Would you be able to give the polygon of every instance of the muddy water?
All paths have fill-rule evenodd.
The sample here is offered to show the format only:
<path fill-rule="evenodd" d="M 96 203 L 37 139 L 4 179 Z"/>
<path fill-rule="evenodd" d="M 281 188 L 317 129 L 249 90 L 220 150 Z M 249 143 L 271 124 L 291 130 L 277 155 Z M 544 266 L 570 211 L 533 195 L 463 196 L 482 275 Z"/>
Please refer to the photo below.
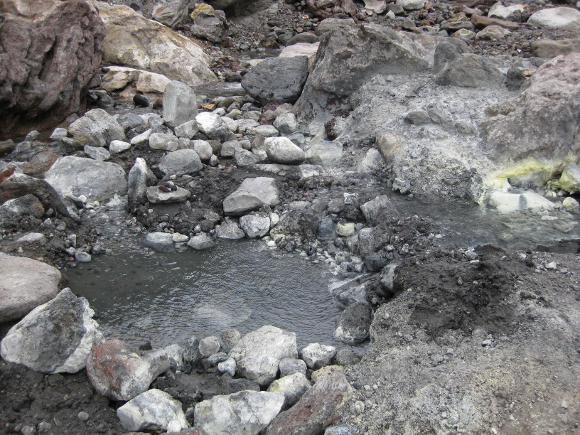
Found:
<path fill-rule="evenodd" d="M 323 265 L 316 265 L 298 256 L 271 250 L 262 243 L 252 241 L 222 242 L 213 250 L 202 252 L 189 251 L 173 254 L 116 253 L 96 258 L 92 262 L 67 271 L 70 287 L 76 294 L 86 297 L 97 314 L 96 318 L 107 336 L 120 338 L 136 345 L 149 341 L 156 347 L 179 342 L 193 335 L 204 336 L 220 332 L 233 326 L 244 333 L 269 324 L 297 333 L 298 342 L 302 345 L 316 341 L 329 344 L 337 344 L 333 338 L 334 322 L 339 313 L 333 303 L 328 290 L 329 274 Z"/>

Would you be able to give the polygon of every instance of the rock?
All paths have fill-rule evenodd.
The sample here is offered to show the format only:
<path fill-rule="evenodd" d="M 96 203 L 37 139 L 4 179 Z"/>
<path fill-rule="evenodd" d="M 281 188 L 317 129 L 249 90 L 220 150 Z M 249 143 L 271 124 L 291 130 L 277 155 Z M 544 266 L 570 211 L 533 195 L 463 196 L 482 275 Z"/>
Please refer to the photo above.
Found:
<path fill-rule="evenodd" d="M 381 156 L 379 151 L 375 148 L 370 148 L 363 159 L 359 164 L 357 170 L 362 173 L 367 174 L 372 173 L 381 169 L 383 162 L 382 156 Z"/>
<path fill-rule="evenodd" d="M 83 116 L 70 125 L 68 132 L 79 145 L 83 146 L 88 145 L 98 147 L 105 147 L 109 146 L 110 142 L 114 140 L 125 140 L 126 138 L 123 129 L 115 119 L 102 109 L 94 109 L 89 111 Z"/>
<path fill-rule="evenodd" d="M 254 98 L 263 104 L 273 101 L 281 103 L 294 103 L 299 97 L 308 76 L 308 57 L 299 56 L 301 57 L 284 58 L 286 57 L 268 58 L 252 68 L 242 79 L 242 87 Z"/>
<path fill-rule="evenodd" d="M 442 85 L 468 87 L 497 87 L 503 84 L 504 79 L 504 75 L 496 65 L 494 61 L 485 57 L 469 53 L 463 55 L 450 63 L 436 76 L 436 83 Z"/>
<path fill-rule="evenodd" d="M 207 3 L 210 3 L 214 8 L 218 9 L 223 10 L 230 7 L 235 5 L 238 1 L 239 0 L 211 0 Z"/>
<path fill-rule="evenodd" d="M 466 43 L 457 39 L 450 38 L 438 44 L 435 49 L 433 70 L 436 74 L 440 72 L 447 66 L 455 60 L 461 57 L 463 53 L 468 53 L 470 50 Z M 430 117 L 428 119 L 420 113 L 416 113 L 412 114 L 406 114 L 411 118 L 405 119 L 414 124 L 423 124 L 431 122 Z"/>
<path fill-rule="evenodd" d="M 235 360 L 232 358 L 228 358 L 228 359 L 222 362 L 218 363 L 218 371 L 221 373 L 226 373 L 233 377 L 234 376 L 235 376 L 237 366 Z"/>
<path fill-rule="evenodd" d="M 196 4 L 190 16 L 192 17 L 193 24 L 190 28 L 192 34 L 198 38 L 207 40 L 214 43 L 220 43 L 224 37 L 227 26 L 226 14 L 221 10 L 216 10 L 211 5 L 200 3 Z"/>
<path fill-rule="evenodd" d="M 92 259 L 91 255 L 86 252 L 81 251 L 77 250 L 74 255 L 75 260 L 79 263 L 88 263 L 92 261 Z"/>
<path fill-rule="evenodd" d="M 146 198 L 147 185 L 157 181 L 154 175 L 148 167 L 146 162 L 143 158 L 137 157 L 133 166 L 129 172 L 128 179 L 128 201 L 129 209 L 132 210 L 138 205 L 144 202 Z"/>
<path fill-rule="evenodd" d="M 307 368 L 306 364 L 302 359 L 290 358 L 284 358 L 280 360 L 279 367 L 280 377 L 284 377 L 292 375 L 296 373 L 300 373 L 301 374 L 306 375 Z"/>
<path fill-rule="evenodd" d="M 260 161 L 260 157 L 250 151 L 240 148 L 236 147 L 234 151 L 234 160 L 237 166 L 243 168 L 252 166 L 256 164 Z"/>
<path fill-rule="evenodd" d="M 178 80 L 190 86 L 194 86 L 215 81 L 216 77 L 209 68 L 211 60 L 196 43 L 157 22 L 145 18 L 128 7 L 119 5 L 110 5 L 105 2 L 95 3 L 106 28 L 106 36 L 104 40 L 104 54 L 103 61 L 109 64 L 122 65 L 162 74 L 173 80 Z"/>
<path fill-rule="evenodd" d="M 569 153 L 574 153 L 577 147 L 576 131 L 580 128 L 580 121 L 574 114 L 577 107 L 576 103 L 580 98 L 580 53 L 574 53 L 565 57 L 559 56 L 543 64 L 530 79 L 529 86 L 516 98 L 488 107 L 485 112 L 490 116 L 481 123 L 486 139 L 485 148 L 489 158 L 498 165 L 497 171 L 488 175 L 489 183 L 498 184 L 502 178 L 541 170 L 551 174 L 558 173 L 569 163 L 568 158 Z"/>
<path fill-rule="evenodd" d="M 378 15 L 384 13 L 387 8 L 386 1 L 384 0 L 364 0 L 365 8 L 372 11 L 376 14 Z"/>
<path fill-rule="evenodd" d="M 216 227 L 216 234 L 218 238 L 225 239 L 235 240 L 240 239 L 245 237 L 244 231 L 240 229 L 239 225 L 233 221 L 226 220 L 226 221 Z"/>
<path fill-rule="evenodd" d="M 223 202 L 224 213 L 228 215 L 241 215 L 253 210 L 255 210 L 265 205 L 273 206 L 279 203 L 278 190 L 274 179 L 266 177 L 258 177 L 256 178 L 248 178 L 243 181 L 236 191 L 226 197 Z"/>
<path fill-rule="evenodd" d="M 580 26 L 580 13 L 577 9 L 566 7 L 558 7 L 552 8 L 542 9 L 532 14 L 528 20 L 528 23 L 541 27 L 551 29 L 558 29 L 577 30 Z"/>
<path fill-rule="evenodd" d="M 200 340 L 199 345 L 199 351 L 202 357 L 206 357 L 206 358 L 218 353 L 220 351 L 221 345 L 220 339 L 216 336 L 210 336 L 204 338 Z"/>
<path fill-rule="evenodd" d="M 50 169 L 45 175 L 45 180 L 62 196 L 72 195 L 76 197 L 83 195 L 90 201 L 107 199 L 112 197 L 116 194 L 123 195 L 127 194 L 127 185 L 126 174 L 121 166 L 113 163 L 103 162 L 97 161 L 90 159 L 71 156 L 65 156 L 56 161 Z"/>
<path fill-rule="evenodd" d="M 300 356 L 307 364 L 308 368 L 313 369 L 317 369 L 322 367 L 328 365 L 336 353 L 336 348 L 332 346 L 324 345 L 317 343 L 310 343 L 300 351 Z"/>
<path fill-rule="evenodd" d="M 15 257 L 0 253 L 0 323 L 20 319 L 36 307 L 49 301 L 58 294 L 61 277 L 61 273 L 53 267 L 38 261 L 22 257 Z M 25 242 L 21 237 L 18 242 Z"/>
<path fill-rule="evenodd" d="M 488 205 L 497 209 L 501 213 L 505 214 L 519 211 L 530 210 L 534 211 L 549 210 L 553 209 L 556 206 L 552 202 L 533 191 L 527 191 L 522 194 L 499 192 L 501 191 L 493 191 L 488 194 L 487 199 Z"/>
<path fill-rule="evenodd" d="M 278 57 L 292 58 L 294 57 L 305 56 L 308 58 L 308 70 L 310 71 L 314 63 L 319 44 L 318 37 L 311 33 L 303 33 L 295 36 L 288 42 L 287 46 L 283 48 Z"/>
<path fill-rule="evenodd" d="M 240 331 L 234 328 L 229 328 L 224 331 L 220 334 L 220 338 L 223 346 L 229 351 L 242 337 Z"/>
<path fill-rule="evenodd" d="M 506 29 L 496 25 L 491 25 L 482 30 L 476 34 L 476 40 L 500 40 L 512 32 Z"/>
<path fill-rule="evenodd" d="M 570 163 L 565 167 L 559 180 L 561 188 L 569 192 L 580 191 L 580 167 L 574 163 Z"/>
<path fill-rule="evenodd" d="M 86 299 L 77 297 L 66 287 L 52 300 L 35 308 L 29 313 L 17 324 L 10 329 L 1 343 L 1 356 L 6 361 L 24 365 L 32 370 L 44 373 L 75 373 L 84 368 L 86 360 L 94 341 L 99 341 L 103 337 L 97 328 L 98 324 L 91 318 L 94 314 Z"/>
<path fill-rule="evenodd" d="M 165 191 L 159 189 L 160 186 L 152 186 L 147 189 L 147 198 L 150 203 L 156 204 L 161 203 L 165 204 L 168 203 L 179 203 L 184 202 L 191 196 L 191 192 L 189 190 L 178 187 L 175 191 L 163 192 Z"/>
<path fill-rule="evenodd" d="M 283 49 L 279 56 L 286 57 L 294 57 L 294 55 L 290 56 L 281 56 L 287 48 L 297 44 L 315 44 L 319 41 L 319 37 L 315 34 L 308 32 L 302 32 L 304 33 L 299 33 L 294 36 L 287 42 L 287 46 Z M 302 53 L 302 55 L 310 55 Z"/>
<path fill-rule="evenodd" d="M 182 404 L 178 401 L 172 398 L 169 393 L 156 389 L 143 392 L 117 409 L 117 414 L 124 429 L 130 431 L 138 432 L 154 430 L 157 434 L 159 431 L 176 432 L 189 427 L 182 409 Z"/>
<path fill-rule="evenodd" d="M 552 58 L 561 55 L 567 55 L 571 53 L 576 53 L 580 52 L 580 39 L 571 39 L 557 40 L 541 39 L 530 42 L 530 47 L 533 55 L 538 57 L 547 58 Z"/>
<path fill-rule="evenodd" d="M 487 17 L 481 15 L 473 14 L 471 17 L 471 21 L 475 28 L 480 29 L 484 28 L 488 26 L 494 25 L 510 30 L 518 30 L 521 26 L 517 23 L 516 23 L 495 18 Z"/>
<path fill-rule="evenodd" d="M 86 94 L 91 80 L 100 66 L 103 50 L 104 27 L 93 5 L 81 0 L 63 2 L 57 1 L 45 1 L 42 8 L 38 8 L 36 2 L 33 8 L 19 6 L 20 0 L 7 0 L 2 3 L 3 21 L 0 30 L 0 38 L 3 47 L 0 56 L 0 74 L 2 85 L 0 92 L 0 139 L 22 135 L 34 128 L 41 130 L 52 128 L 71 114 L 84 110 Z"/>
<path fill-rule="evenodd" d="M 351 349 L 339 349 L 335 357 L 336 364 L 342 366 L 348 365 L 352 365 L 356 364 L 360 362 L 362 358 L 362 354 Z"/>
<path fill-rule="evenodd" d="M 44 214 L 45 210 L 41 202 L 32 194 L 28 194 L 21 197 L 9 200 L 3 203 L 0 207 L 0 227 L 9 227 L 12 222 L 21 216 L 33 216 L 40 219 Z"/>
<path fill-rule="evenodd" d="M 578 201 L 571 197 L 567 197 L 562 201 L 562 205 L 565 210 L 570 211 L 576 211 L 580 208 L 580 204 Z"/>
<path fill-rule="evenodd" d="M 202 434 L 216 434 L 227 433 L 233 435 L 257 435 L 278 415 L 284 402 L 284 397 L 278 394 L 266 392 L 245 391 L 226 396 L 220 395 L 196 404 L 194 418 L 196 425 L 200 430 Z"/>
<path fill-rule="evenodd" d="M 281 409 L 287 409 L 294 405 L 300 398 L 310 387 L 311 385 L 305 375 L 301 373 L 295 373 L 276 380 L 269 386 L 267 391 L 273 393 L 281 395 L 284 397 L 284 403 Z"/>
<path fill-rule="evenodd" d="M 32 244 L 45 245 L 48 241 L 44 234 L 31 232 L 20 237 L 15 241 L 19 244 Z M 55 296 L 56 296 L 56 291 L 51 297 L 47 299 L 47 301 Z M 0 323 L 4 322 L 0 319 Z M 22 257 L 17 257 L 20 258 Z"/>
<path fill-rule="evenodd" d="M 130 149 L 131 145 L 130 143 L 119 140 L 113 140 L 109 145 L 109 152 L 112 154 L 117 154 L 127 150 Z"/>
<path fill-rule="evenodd" d="M 29 159 L 25 164 L 21 166 L 22 172 L 28 175 L 34 176 L 39 175 L 47 171 L 58 158 L 58 156 L 52 152 L 47 150 L 48 151 L 42 151 L 36 154 Z"/>
<path fill-rule="evenodd" d="M 290 135 L 298 130 L 298 125 L 295 114 L 288 112 L 290 113 L 283 113 L 277 116 L 275 120 L 273 125 L 281 134 L 286 136 Z"/>
<path fill-rule="evenodd" d="M 505 20 L 516 21 L 521 21 L 516 18 L 520 18 L 525 10 L 524 5 L 516 4 L 505 7 L 499 2 L 491 7 L 488 13 L 488 17 L 493 17 Z"/>
<path fill-rule="evenodd" d="M 229 139 L 232 135 L 231 131 L 219 115 L 211 112 L 202 112 L 197 115 L 196 119 L 200 131 L 210 139 L 225 141 Z"/>
<path fill-rule="evenodd" d="M 179 141 L 177 137 L 172 134 L 168 133 L 151 133 L 149 136 L 149 147 L 154 150 L 175 151 L 179 148 Z"/>
<path fill-rule="evenodd" d="M 368 202 L 367 202 L 360 207 L 363 214 L 368 223 L 373 226 L 388 222 L 394 218 L 398 218 L 399 214 L 396 208 L 387 195 L 381 195 Z"/>
<path fill-rule="evenodd" d="M 268 215 L 260 214 L 249 214 L 244 216 L 240 217 L 240 226 L 248 238 L 252 238 L 261 237 L 265 236 L 270 230 L 270 219 Z"/>
<path fill-rule="evenodd" d="M 396 0 L 396 4 L 400 6 L 405 10 L 410 11 L 422 9 L 425 5 L 425 0 Z"/>
<path fill-rule="evenodd" d="M 199 129 L 196 119 L 191 120 L 183 123 L 174 128 L 175 135 L 179 138 L 183 138 L 192 139 L 196 135 Z"/>
<path fill-rule="evenodd" d="M 211 146 L 207 141 L 199 140 L 193 140 L 193 148 L 198 155 L 201 161 L 206 161 L 206 162 L 210 160 L 213 154 L 213 150 Z"/>
<path fill-rule="evenodd" d="M 346 18 L 342 19 L 338 18 L 328 18 L 320 22 L 315 31 L 316 35 L 320 36 L 326 33 L 331 32 L 338 29 L 347 28 L 347 29 L 355 26 L 355 21 L 351 18 Z"/>
<path fill-rule="evenodd" d="M 187 244 L 190 247 L 195 250 L 203 250 L 210 249 L 215 247 L 216 243 L 208 234 L 204 233 L 191 237 Z"/>
<path fill-rule="evenodd" d="M 193 174 L 203 169 L 203 165 L 197 153 L 192 149 L 180 149 L 180 150 L 169 152 L 159 160 L 159 170 L 165 175 L 176 175 L 178 176 L 188 174 Z"/>
<path fill-rule="evenodd" d="M 380 277 L 380 281 L 381 287 L 377 291 L 378 294 L 386 298 L 392 298 L 395 294 L 397 289 L 396 288 L 395 280 L 396 270 L 399 266 L 397 263 L 392 263 L 387 265 L 382 269 Z"/>
<path fill-rule="evenodd" d="M 150 352 L 141 357 L 136 353 L 125 343 L 118 339 L 112 339 L 96 345 L 92 349 L 86 363 L 87 374 L 93 386 L 97 392 L 114 400 L 130 400 L 147 390 L 152 381 L 159 375 L 170 368 L 170 363 L 167 354 L 162 350 Z"/>
<path fill-rule="evenodd" d="M 361 343 L 368 338 L 370 327 L 372 320 L 372 308 L 368 303 L 358 302 L 347 307 L 341 314 L 337 322 L 337 326 L 334 333 L 334 337 L 338 340 L 350 345 Z"/>
<path fill-rule="evenodd" d="M 279 414 L 266 430 L 266 435 L 301 434 L 313 435 L 322 433 L 327 425 L 329 420 L 339 412 L 341 407 L 352 395 L 352 390 L 341 368 L 337 366 L 328 366 L 316 372 L 317 376 L 315 384 L 308 390 L 292 408 Z"/>
<path fill-rule="evenodd" d="M 241 147 L 241 146 L 237 140 L 233 140 L 231 141 L 227 141 L 223 143 L 220 152 L 221 157 L 234 157 L 235 155 L 235 151 Z"/>
<path fill-rule="evenodd" d="M 271 383 L 276 377 L 280 360 L 284 358 L 297 358 L 296 335 L 272 326 L 264 326 L 259 329 L 246 334 L 230 351 L 229 356 L 235 359 L 237 364 L 239 373 L 246 378 L 258 382 L 261 386 L 265 386 Z"/>
<path fill-rule="evenodd" d="M 173 238 L 171 233 L 154 232 L 152 233 L 148 233 L 143 241 L 144 245 L 149 247 L 157 252 L 175 252 L 175 246 L 174 248 Z"/>
<path fill-rule="evenodd" d="M 94 147 L 87 145 L 84 146 L 84 151 L 87 156 L 95 160 L 100 161 L 108 160 L 110 158 L 110 154 L 108 150 L 106 148 L 102 147 Z"/>
<path fill-rule="evenodd" d="M 272 137 L 279 136 L 279 132 L 274 126 L 270 125 L 257 125 L 259 126 L 250 127 L 246 130 L 248 134 L 256 135 L 260 135 L 266 137 Z"/>
<path fill-rule="evenodd" d="M 188 16 L 188 0 L 163 0 L 154 6 L 151 14 L 153 19 L 169 27 L 173 28 L 182 22 Z"/>
<path fill-rule="evenodd" d="M 306 161 L 309 163 L 316 165 L 320 165 L 327 169 L 338 164 L 342 157 L 343 149 L 342 144 L 332 141 L 320 141 L 308 147 L 305 153 Z"/>
<path fill-rule="evenodd" d="M 173 128 L 189 121 L 194 120 L 198 113 L 196 100 L 196 96 L 192 88 L 186 84 L 176 80 L 173 80 L 167 85 L 163 99 L 163 118 L 166 125 Z"/>
<path fill-rule="evenodd" d="M 268 137 L 265 141 L 266 152 L 269 160 L 275 163 L 286 164 L 299 164 L 305 161 L 305 154 L 303 150 L 296 145 L 289 139 L 285 137 Z"/>

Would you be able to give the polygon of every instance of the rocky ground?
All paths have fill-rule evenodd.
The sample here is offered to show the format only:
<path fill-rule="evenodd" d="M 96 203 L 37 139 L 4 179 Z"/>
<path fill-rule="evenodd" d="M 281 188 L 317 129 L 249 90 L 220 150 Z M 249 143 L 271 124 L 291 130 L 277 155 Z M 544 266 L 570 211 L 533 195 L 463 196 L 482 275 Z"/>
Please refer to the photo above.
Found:
<path fill-rule="evenodd" d="M 321 210 L 336 209 L 331 213 L 335 222 L 361 224 L 367 220 L 359 208 L 387 187 L 380 175 L 375 178 L 342 173 L 302 179 L 292 173 L 273 174 L 236 166 L 231 158 L 191 176 L 177 177 L 171 182 L 192 192 L 189 203 L 141 207 L 125 215 L 125 203 L 80 207 L 79 219 L 54 214 L 21 217 L 0 232 L 0 251 L 38 259 L 65 270 L 78 262 L 70 248 L 105 256 L 123 236 L 124 244 L 138 244 L 144 233 L 164 229 L 187 234 L 198 225 L 209 232 L 223 216 L 223 201 L 246 178 L 258 176 L 274 177 L 280 191 L 280 206 L 262 209 L 263 213 L 284 213 L 288 204 L 308 201 L 312 213 L 303 212 L 276 243 L 280 249 L 302 252 L 313 261 L 327 260 L 336 273 L 351 277 L 362 270 L 379 272 L 386 261 L 397 264 L 395 280 L 387 286 L 378 272 L 365 282 L 365 289 L 374 311 L 370 347 L 359 364 L 345 366 L 346 376 L 354 392 L 337 417 L 327 420 L 327 425 L 348 425 L 350 433 L 371 434 L 545 434 L 571 434 L 580 432 L 579 355 L 580 270 L 577 245 L 572 241 L 562 253 L 512 251 L 483 245 L 474 250 L 434 237 L 443 231 L 426 217 L 388 215 L 386 225 L 373 227 L 367 238 L 352 242 L 341 236 L 326 242 L 315 237 L 321 226 Z M 96 394 L 84 370 L 77 374 L 45 375 L 0 360 L 0 433 L 43 434 L 125 434 L 115 411 L 122 404 Z M 277 53 L 285 38 L 315 30 L 321 19 L 306 12 L 301 4 L 281 4 L 249 17 L 228 17 L 229 27 L 222 43 L 202 43 L 213 60 L 212 69 L 221 80 L 236 81 L 249 70 L 248 59 Z M 190 404 L 229 391 L 228 379 L 201 365 L 188 374 L 167 372 L 153 385 Z M 540 29 L 524 25 L 504 38 L 495 41 L 468 39 L 467 44 L 476 54 L 532 58 L 530 43 L 540 37 L 554 40 L 577 37 L 576 31 Z M 380 23 L 399 30 L 442 22 L 464 10 L 464 3 L 438 2 L 419 11 L 402 13 L 396 18 L 364 13 L 358 20 Z M 135 147 L 110 159 L 128 172 L 138 156 L 146 159 L 150 167 L 156 166 L 165 152 L 144 147 Z M 107 108 L 111 113 L 141 112 L 113 93 Z M 18 236 L 31 231 L 42 233 L 50 241 L 45 244 L 18 243 Z M 356 160 L 362 151 L 347 149 L 344 168 Z M 543 1 L 527 3 L 530 12 L 555 5 Z M 25 148 L 16 150 L 10 157 L 25 162 L 30 156 Z M 199 104 L 214 108 L 223 100 L 209 97 Z M 62 148 L 58 152 L 86 157 L 84 151 Z M 144 1 L 143 13 L 149 17 L 154 2 Z M 190 37 L 187 20 L 176 30 Z M 219 219 L 208 224 L 207 210 L 217 213 Z M 12 324 L 1 324 L 1 339 Z M 345 203 L 345 191 L 357 198 Z M 95 107 L 102 107 L 102 100 L 95 99 Z M 0 181 L 6 175 L 0 165 Z M 485 12 L 489 5 L 478 5 Z M 74 244 L 68 235 L 75 234 Z"/>

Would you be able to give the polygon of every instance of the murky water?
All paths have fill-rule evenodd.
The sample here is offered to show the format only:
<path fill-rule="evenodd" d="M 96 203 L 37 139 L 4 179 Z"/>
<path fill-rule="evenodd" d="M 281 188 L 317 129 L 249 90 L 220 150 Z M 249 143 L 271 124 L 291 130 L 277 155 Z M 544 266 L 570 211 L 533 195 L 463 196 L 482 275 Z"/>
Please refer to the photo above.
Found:
<path fill-rule="evenodd" d="M 262 243 L 254 241 L 222 242 L 213 250 L 201 252 L 190 250 L 184 253 L 166 254 L 120 253 L 97 257 L 92 262 L 67 271 L 70 287 L 76 294 L 86 297 L 97 314 L 97 319 L 106 335 L 123 339 L 135 345 L 150 340 L 155 347 L 176 343 L 193 335 L 202 336 L 218 333 L 233 326 L 244 333 L 269 324 L 297 333 L 298 342 L 302 345 L 315 341 L 337 345 L 333 338 L 334 324 L 339 312 L 333 303 L 328 290 L 329 275 L 323 264 L 316 265 L 295 255 L 273 251 Z"/>

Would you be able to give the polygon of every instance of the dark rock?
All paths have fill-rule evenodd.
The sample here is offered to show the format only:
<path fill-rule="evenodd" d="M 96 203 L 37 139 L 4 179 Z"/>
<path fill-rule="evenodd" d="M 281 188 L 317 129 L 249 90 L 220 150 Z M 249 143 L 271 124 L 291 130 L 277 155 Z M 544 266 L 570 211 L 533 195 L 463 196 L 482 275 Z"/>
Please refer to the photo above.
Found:
<path fill-rule="evenodd" d="M 141 94 L 137 94 L 133 97 L 133 101 L 136 106 L 145 107 L 149 107 L 150 103 L 150 100 L 145 96 Z"/>
<path fill-rule="evenodd" d="M 499 69 L 494 61 L 482 56 L 471 54 L 465 54 L 452 62 L 439 73 L 436 78 L 436 83 L 440 85 L 445 85 L 465 87 L 496 87 L 502 85 L 504 80 L 504 75 Z"/>
<path fill-rule="evenodd" d="M 360 343 L 367 339 L 369 335 L 370 327 L 372 320 L 372 308 L 368 303 L 358 302 L 347 307 L 341 314 L 337 322 L 337 326 L 334 334 L 335 338 L 347 344 L 351 345 Z"/>

